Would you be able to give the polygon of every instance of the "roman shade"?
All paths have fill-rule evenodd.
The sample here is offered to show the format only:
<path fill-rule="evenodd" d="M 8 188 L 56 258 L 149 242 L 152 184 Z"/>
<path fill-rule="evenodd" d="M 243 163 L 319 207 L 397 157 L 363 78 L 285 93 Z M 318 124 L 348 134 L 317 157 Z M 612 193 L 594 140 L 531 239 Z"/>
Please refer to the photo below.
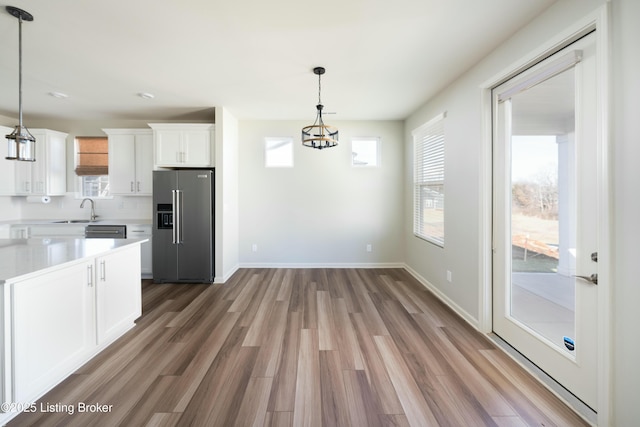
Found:
<path fill-rule="evenodd" d="M 108 137 L 76 137 L 77 151 L 75 174 L 79 176 L 85 176 L 108 175 Z"/>

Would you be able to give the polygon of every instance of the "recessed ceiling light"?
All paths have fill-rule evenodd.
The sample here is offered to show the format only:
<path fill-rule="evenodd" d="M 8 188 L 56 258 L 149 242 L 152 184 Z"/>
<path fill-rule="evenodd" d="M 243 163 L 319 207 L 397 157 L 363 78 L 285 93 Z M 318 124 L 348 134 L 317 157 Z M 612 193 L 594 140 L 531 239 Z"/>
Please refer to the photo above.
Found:
<path fill-rule="evenodd" d="M 61 99 L 65 99 L 68 98 L 68 95 L 64 93 L 55 91 L 51 92 L 49 92 L 49 95 L 55 98 Z"/>
<path fill-rule="evenodd" d="M 138 93 L 138 96 L 144 99 L 153 99 L 154 97 L 154 95 L 150 93 L 144 92 L 140 92 L 142 93 Z"/>

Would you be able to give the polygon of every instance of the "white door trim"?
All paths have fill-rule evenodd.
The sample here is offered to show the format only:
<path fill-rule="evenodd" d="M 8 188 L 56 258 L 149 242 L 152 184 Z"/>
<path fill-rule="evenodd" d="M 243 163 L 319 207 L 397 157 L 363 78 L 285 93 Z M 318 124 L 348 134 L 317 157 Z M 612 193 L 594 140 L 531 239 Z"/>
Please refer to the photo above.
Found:
<path fill-rule="evenodd" d="M 482 134 L 480 191 L 479 288 L 479 307 L 478 326 L 481 331 L 488 334 L 492 331 L 492 133 L 493 126 L 491 90 L 520 72 L 561 49 L 596 28 L 596 38 L 598 77 L 598 133 L 597 140 L 599 164 L 598 172 L 599 196 L 598 220 L 599 224 L 598 243 L 599 247 L 598 272 L 599 277 L 598 296 L 598 328 L 599 343 L 598 366 L 598 425 L 612 425 L 611 364 L 611 282 L 611 232 L 610 209 L 612 196 L 609 153 L 610 131 L 610 28 L 609 24 L 610 4 L 607 3 L 523 57 L 480 85 L 480 91 L 482 106 Z"/>

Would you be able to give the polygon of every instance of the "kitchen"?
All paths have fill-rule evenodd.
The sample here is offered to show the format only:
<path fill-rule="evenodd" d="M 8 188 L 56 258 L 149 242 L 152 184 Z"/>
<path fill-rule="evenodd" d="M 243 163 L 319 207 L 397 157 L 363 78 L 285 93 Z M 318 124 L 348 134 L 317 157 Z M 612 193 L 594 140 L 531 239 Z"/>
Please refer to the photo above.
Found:
<path fill-rule="evenodd" d="M 254 4 L 252 11 L 211 5 L 165 6 L 152 10 L 146 5 L 66 5 L 60 8 L 39 0 L 22 6 L 34 14 L 35 20 L 24 24 L 25 126 L 65 133 L 65 188 L 58 195 L 0 195 L 0 215 L 3 236 L 27 236 L 41 226 L 78 232 L 77 224 L 53 225 L 49 221 L 90 219 L 89 201 L 82 208 L 75 171 L 75 137 L 108 135 L 103 129 L 154 132 L 149 124 L 215 124 L 210 148 L 215 170 L 215 283 L 227 283 L 239 269 L 315 267 L 398 267 L 410 269 L 475 328 L 482 330 L 485 271 L 481 267 L 484 258 L 482 218 L 484 170 L 480 160 L 488 156 L 482 147 L 483 121 L 478 86 L 545 42 L 600 7 L 608 7 L 611 20 L 613 85 L 611 103 L 618 115 L 610 126 L 616 144 L 611 153 L 612 182 L 616 182 L 611 212 L 616 226 L 610 243 L 615 254 L 610 273 L 616 277 L 615 292 L 610 293 L 610 323 L 604 323 L 610 344 L 602 370 L 608 402 L 599 416 L 617 420 L 620 425 L 636 416 L 638 346 L 632 325 L 637 324 L 636 249 L 628 237 L 636 231 L 638 171 L 635 167 L 637 123 L 631 114 L 637 110 L 637 53 L 632 46 L 638 35 L 631 18 L 639 12 L 634 0 L 587 1 L 558 0 L 518 8 L 506 2 L 494 6 L 514 18 L 507 25 L 486 6 L 465 15 L 456 10 L 437 15 L 410 1 L 417 12 L 411 17 L 399 7 L 373 7 L 368 15 L 355 5 L 327 4 L 323 22 L 337 24 L 339 31 L 324 31 L 290 24 L 305 22 L 297 6 L 283 1 L 281 15 Z M 445 110 L 457 134 L 447 152 L 450 224 L 447 248 L 439 250 L 412 238 L 411 129 Z M 97 219 L 150 229 L 154 208 L 151 195 L 116 196 L 94 200 Z M 328 68 L 322 79 L 322 100 L 326 102 L 326 121 L 340 128 L 341 143 L 333 149 L 311 150 L 298 145 L 300 129 L 313 120 L 319 87 L 311 69 L 321 64 Z M 17 94 L 16 19 L 5 13 L 0 24 L 1 40 L 2 94 Z M 293 167 L 264 168 L 265 138 L 290 136 L 295 142 Z M 380 138 L 382 160 L 377 168 L 353 167 L 350 144 L 357 137 Z M 5 96 L 0 107 L 0 124 L 11 129 L 17 122 L 17 96 Z M 437 60 L 422 61 L 416 57 L 435 41 L 444 46 Z M 16 174 L 3 167 L 0 171 L 2 189 Z M 379 80 L 391 68 L 401 71 L 386 81 Z M 318 48 L 318 57 L 299 59 L 312 48 Z M 48 69 L 49 76 L 32 76 Z M 69 91 L 74 79 L 80 85 Z"/>
<path fill-rule="evenodd" d="M 207 173 L 213 166 L 214 139 L 213 124 L 153 124 L 154 132 L 135 129 L 106 129 L 107 138 L 98 145 L 93 137 L 91 148 L 101 147 L 98 153 L 86 148 L 76 156 L 75 169 L 66 167 L 67 135 L 61 132 L 31 128 L 37 137 L 36 162 L 19 162 L 9 159 L 1 159 L 4 178 L 3 196 L 22 197 L 26 208 L 32 205 L 47 207 L 53 203 L 52 219 L 40 208 L 37 218 L 3 222 L 0 226 L 2 260 L 3 326 L 7 339 L 3 340 L 3 398 L 5 402 L 34 402 L 42 393 L 58 383 L 133 327 L 142 314 L 141 278 L 152 278 L 153 229 L 158 232 L 162 245 L 157 248 L 156 282 L 169 281 L 213 282 L 213 232 L 190 218 L 189 201 L 205 201 L 209 206 L 199 204 L 200 212 L 208 212 L 208 224 L 213 225 L 213 176 Z M 176 166 L 210 168 L 197 170 L 198 177 L 210 176 L 208 195 L 190 192 L 192 184 L 183 184 L 186 195 L 178 190 L 179 199 L 168 200 L 169 212 L 164 228 L 175 228 L 175 239 L 187 256 L 172 255 L 177 262 L 174 273 L 162 274 L 172 260 L 163 256 L 164 246 L 178 247 L 166 239 L 162 224 L 153 222 L 148 213 L 129 219 L 120 208 L 116 215 L 100 208 L 100 202 L 107 199 L 83 191 L 76 197 L 66 197 L 68 169 L 77 174 L 76 181 L 106 173 L 114 191 L 108 195 L 114 198 L 121 186 L 127 190 L 120 205 L 132 193 L 140 202 L 152 197 L 152 187 L 156 196 L 164 194 L 159 183 L 153 184 L 152 179 L 165 177 L 170 171 L 152 170 Z M 191 244 L 203 235 L 209 235 L 194 253 L 187 253 Z M 192 276 L 191 270 L 201 271 L 200 265 L 208 267 L 208 274 Z M 119 167 L 118 161 L 130 160 L 134 167 Z M 8 410 L 4 416 L 17 414 L 21 410 Z M 64 203 L 76 205 L 64 210 Z M 0 127 L 8 135 L 11 128 Z M 168 164 L 161 163 L 163 158 L 170 159 Z M 172 227 L 175 214 L 177 227 Z M 194 169 L 179 169 L 183 173 Z M 157 199 L 156 204 L 168 201 Z"/>

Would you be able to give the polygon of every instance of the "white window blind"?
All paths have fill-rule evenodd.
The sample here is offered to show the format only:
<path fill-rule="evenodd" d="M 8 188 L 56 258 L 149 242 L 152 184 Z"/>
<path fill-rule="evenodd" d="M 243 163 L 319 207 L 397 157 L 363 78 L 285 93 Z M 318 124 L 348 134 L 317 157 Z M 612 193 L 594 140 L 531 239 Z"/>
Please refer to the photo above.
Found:
<path fill-rule="evenodd" d="M 445 149 L 444 120 L 447 113 L 443 113 L 413 131 L 414 147 L 414 232 L 416 236 L 431 242 L 444 248 L 445 231 L 444 222 L 445 176 Z"/>

